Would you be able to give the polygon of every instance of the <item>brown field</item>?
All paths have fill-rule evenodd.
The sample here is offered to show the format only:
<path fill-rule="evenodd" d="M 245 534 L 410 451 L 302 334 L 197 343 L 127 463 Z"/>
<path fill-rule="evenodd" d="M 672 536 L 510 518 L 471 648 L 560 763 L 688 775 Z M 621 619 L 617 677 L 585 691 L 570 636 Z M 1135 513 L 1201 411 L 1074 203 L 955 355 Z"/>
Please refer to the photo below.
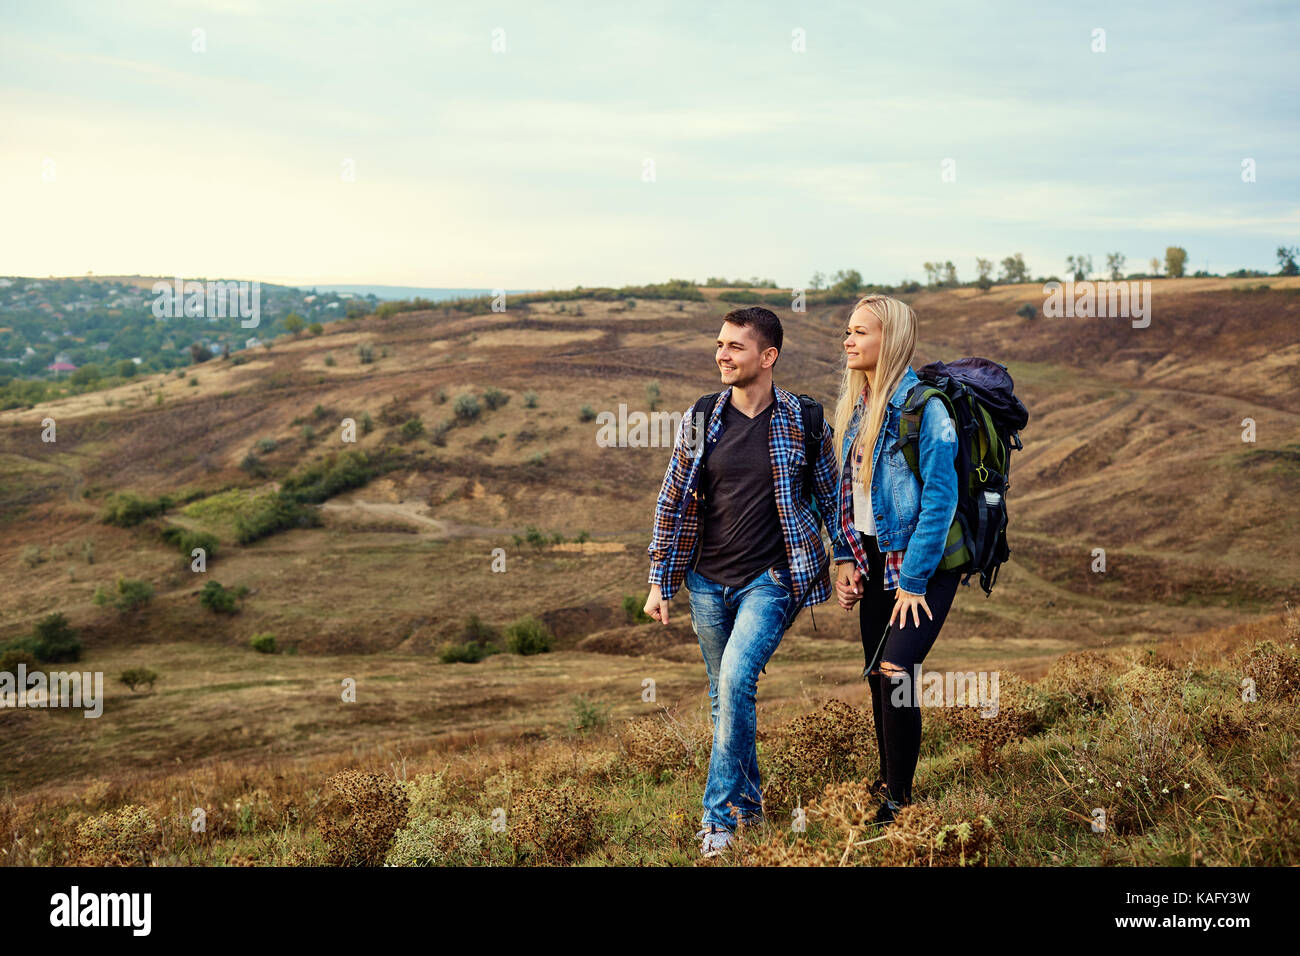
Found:
<path fill-rule="evenodd" d="M 683 411 L 698 395 L 717 389 L 712 346 L 726 303 L 699 302 L 580 303 L 512 307 L 510 313 L 455 318 L 438 311 L 332 323 L 320 337 L 281 338 L 240 366 L 217 359 L 188 370 L 196 380 L 157 376 L 25 410 L 0 411 L 0 642 L 28 633 L 46 613 L 63 611 L 85 644 L 80 669 L 105 672 L 105 714 L 97 721 L 58 711 L 0 710 L 0 848 L 22 830 L 13 820 L 61 821 L 65 836 L 84 815 L 132 803 L 185 808 L 193 793 L 220 802 L 261 787 L 308 803 L 330 772 L 356 766 L 407 778 L 404 754 L 422 771 L 448 770 L 466 795 L 508 765 L 524 773 L 539 756 L 627 754 L 616 741 L 570 730 L 581 695 L 605 708 L 604 727 L 657 710 L 697 716 L 707 700 L 685 594 L 674 603 L 672 626 L 629 623 L 622 600 L 645 601 L 648 534 L 668 448 L 601 448 L 579 409 L 648 411 L 646 385 L 658 382 L 661 411 Z M 974 586 L 961 592 L 926 669 L 998 669 L 1036 681 L 1064 653 L 1094 648 L 1132 663 L 1151 653 L 1179 668 L 1194 658 L 1230 668 L 1231 655 L 1261 639 L 1295 641 L 1280 614 L 1297 599 L 1300 455 L 1300 280 L 1155 280 L 1152 325 L 1134 330 L 1127 319 L 1021 319 L 1015 308 L 1042 300 L 1037 285 L 908 295 L 922 323 L 916 364 L 978 354 L 1007 363 L 1031 417 L 1012 467 L 1010 559 L 988 599 Z M 217 533 L 223 549 L 199 576 L 145 524 L 126 530 L 98 520 L 107 494 L 272 489 L 286 474 L 345 447 L 372 451 L 399 443 L 408 465 L 323 504 L 321 528 L 292 530 L 240 547 L 225 523 L 180 506 L 165 515 L 170 524 Z M 867 705 L 856 618 L 829 603 L 799 617 L 760 684 L 760 727 L 814 711 L 829 697 Z M 834 407 L 844 307 L 781 315 L 786 337 L 775 381 Z M 437 653 L 475 615 L 495 627 L 534 614 L 556 635 L 552 654 L 492 656 L 477 664 L 443 664 Z M 616 799 L 618 827 L 657 826 L 652 812 L 698 814 L 700 776 L 678 775 L 654 798 L 652 783 L 580 773 L 574 779 Z M 299 832 L 256 856 L 252 831 L 167 861 L 223 862 L 230 853 L 280 863 L 316 836 L 306 817 Z M 123 616 L 91 599 L 120 575 L 150 581 L 156 594 L 145 608 Z M 591 862 L 689 862 L 689 843 L 668 823 L 655 852 L 606 849 Z M 431 440 L 461 393 L 507 392 L 509 402 Z M 195 598 L 206 579 L 250 589 L 237 615 L 217 615 Z M 917 785 L 942 781 L 959 757 L 930 737 Z M 153 691 L 131 692 L 114 678 L 133 665 L 161 674 Z M 1006 860 L 1047 863 L 1096 859 L 1020 846 Z M 252 479 L 239 464 L 261 439 L 277 442 L 262 458 L 271 477 Z M 344 446 L 339 423 L 368 414 L 375 429 Z M 261 655 L 247 646 L 261 632 L 297 653 Z M 398 443 L 400 422 L 419 416 L 424 435 Z M 357 703 L 339 701 L 344 678 L 357 681 Z M 643 679 L 656 681 L 658 705 L 641 701 Z M 57 443 L 40 441 L 41 421 L 56 420 Z M 1106 573 L 1091 573 L 1094 548 L 1106 549 Z M 38 862 L 30 840 L 8 862 Z M 1258 441 L 1242 442 L 1243 418 L 1254 419 Z M 505 549 L 506 573 L 493 572 L 494 549 Z M 358 362 L 359 343 L 373 345 L 374 363 Z M 1131 848 L 1111 861 L 1152 862 Z M 1284 746 L 1268 767 L 1287 766 Z M 1159 858 L 1181 860 L 1182 843 Z M 1233 291 L 1258 281 L 1268 292 Z M 61 861 L 56 841 L 44 861 Z"/>

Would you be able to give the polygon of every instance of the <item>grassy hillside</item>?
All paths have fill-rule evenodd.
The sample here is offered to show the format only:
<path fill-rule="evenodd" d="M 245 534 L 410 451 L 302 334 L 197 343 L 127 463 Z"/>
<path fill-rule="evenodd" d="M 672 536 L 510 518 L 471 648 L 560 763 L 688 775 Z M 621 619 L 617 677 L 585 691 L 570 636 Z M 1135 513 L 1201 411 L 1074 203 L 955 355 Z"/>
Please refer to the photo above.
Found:
<path fill-rule="evenodd" d="M 265 860 L 323 845 L 309 807 L 331 771 L 359 767 L 402 777 L 400 751 L 426 770 L 473 764 L 456 796 L 427 799 L 471 816 L 496 766 L 532 768 L 538 753 L 597 764 L 574 777 L 618 839 L 592 861 L 688 860 L 701 778 L 667 768 L 638 769 L 622 725 L 654 708 L 641 700 L 642 680 L 655 679 L 660 707 L 697 723 L 704 680 L 684 594 L 669 628 L 629 621 L 623 598 L 644 599 L 648 535 L 667 448 L 600 448 L 582 411 L 648 410 L 647 385 L 657 384 L 660 410 L 680 410 L 717 384 L 712 344 L 727 304 L 714 300 L 550 303 L 467 317 L 415 312 L 330 325 L 322 336 L 284 337 L 243 364 L 219 361 L 0 416 L 0 511 L 7 546 L 0 558 L 0 641 L 26 635 L 46 613 L 63 612 L 84 643 L 81 670 L 103 670 L 110 681 L 104 717 L 22 710 L 1 713 L 0 785 L 8 789 L 9 840 L 44 819 L 54 855 L 69 849 L 78 816 L 139 802 L 161 822 L 164 806 L 219 805 L 265 790 L 275 811 L 236 842 L 166 850 L 166 860 L 216 860 L 226 851 Z M 1232 698 L 1226 676 L 1184 675 L 1177 657 L 1212 635 L 1232 632 L 1293 642 L 1278 616 L 1300 577 L 1294 541 L 1300 473 L 1300 283 L 1273 279 L 1271 291 L 1243 292 L 1220 280 L 1157 280 L 1151 327 L 1134 330 L 1126 319 L 1022 319 L 1017 306 L 1042 302 L 1036 285 L 909 295 L 922 323 L 917 363 L 978 353 L 1008 363 L 1032 418 L 1012 467 L 1010 559 L 991 598 L 963 589 L 927 668 L 996 669 L 1036 681 L 1065 653 L 1104 650 L 1121 671 L 1154 649 L 1170 659 L 1190 721 L 1169 731 L 1191 747 L 1210 687 Z M 865 703 L 856 617 L 828 604 L 802 615 L 776 654 L 759 696 L 765 728 L 818 710 L 827 698 Z M 844 308 L 780 314 L 787 331 L 776 383 L 834 403 Z M 529 657 L 501 654 L 473 664 L 443 664 L 437 650 L 462 635 L 471 614 L 497 628 L 531 613 L 555 633 L 555 652 Z M 968 794 L 943 813 L 973 813 L 964 752 L 945 723 L 927 718 L 927 761 L 917 789 Z M 288 491 L 313 487 L 318 522 L 240 545 L 240 530 Z M 1050 788 L 1033 735 L 1014 776 L 982 779 L 990 799 L 1022 805 L 1026 786 Z M 114 492 L 173 496 L 165 512 L 129 528 L 99 520 Z M 343 462 L 350 451 L 363 452 L 377 473 L 359 488 L 321 490 L 312 466 Z M 164 526 L 216 535 L 219 549 L 202 575 L 159 535 Z M 150 582 L 153 599 L 124 613 L 93 601 L 120 576 Z M 1119 732 L 1068 701 L 1039 735 Z M 246 590 L 236 614 L 214 614 L 197 597 L 207 579 Z M 1203 795 L 1249 784 L 1206 756 Z M 132 665 L 160 673 L 154 690 L 134 693 L 112 680 Z M 1054 863 L 1048 844 L 1022 840 L 1007 851 L 1018 862 Z M 1267 767 L 1286 772 L 1286 723 L 1259 730 L 1276 750 Z M 661 843 L 642 845 L 668 809 L 686 815 Z M 247 642 L 266 633 L 295 654 L 257 655 Z M 477 417 L 457 419 L 457 397 L 476 395 Z M 1169 839 L 1185 848 L 1191 822 L 1179 815 Z M 344 678 L 357 680 L 357 703 L 339 702 Z M 345 417 L 357 422 L 355 444 L 339 440 Z M 1095 548 L 1106 550 L 1106 573 L 1091 571 Z M 57 442 L 41 442 L 44 419 L 54 419 Z M 33 861 L 31 837 L 8 860 Z M 534 788 L 564 779 L 529 770 Z M 1255 421 L 1256 442 L 1242 442 L 1244 418 Z M 504 549 L 506 572 L 492 571 L 496 548 Z M 543 852 L 511 846 L 521 860 Z"/>

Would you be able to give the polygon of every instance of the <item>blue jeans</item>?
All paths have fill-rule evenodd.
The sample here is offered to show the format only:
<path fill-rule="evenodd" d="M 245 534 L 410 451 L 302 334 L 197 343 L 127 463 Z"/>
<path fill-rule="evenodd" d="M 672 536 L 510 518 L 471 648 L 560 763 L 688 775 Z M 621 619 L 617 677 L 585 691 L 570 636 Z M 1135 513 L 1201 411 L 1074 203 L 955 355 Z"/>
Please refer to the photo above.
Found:
<path fill-rule="evenodd" d="M 793 595 L 789 569 L 769 569 L 741 587 L 723 586 L 689 569 L 685 581 L 690 597 L 692 627 L 699 639 L 709 682 L 713 739 L 709 770 L 703 799 L 704 823 L 734 830 L 737 820 L 730 808 L 735 807 L 747 825 L 755 824 L 763 815 L 756 747 L 756 693 L 758 676 L 778 646 L 784 633 L 783 623 Z"/>

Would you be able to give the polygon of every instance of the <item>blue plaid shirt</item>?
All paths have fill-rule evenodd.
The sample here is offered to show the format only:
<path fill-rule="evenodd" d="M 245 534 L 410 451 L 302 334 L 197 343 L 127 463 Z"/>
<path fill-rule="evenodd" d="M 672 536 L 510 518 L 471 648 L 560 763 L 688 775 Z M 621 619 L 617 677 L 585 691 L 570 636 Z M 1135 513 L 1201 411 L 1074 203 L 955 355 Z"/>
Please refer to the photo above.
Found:
<path fill-rule="evenodd" d="M 854 557 L 837 521 L 839 488 L 833 430 L 828 421 L 823 433 L 820 453 L 814 468 L 814 493 L 820 515 L 797 495 L 805 462 L 805 450 L 800 399 L 790 392 L 773 385 L 775 407 L 771 418 L 769 440 L 775 498 L 793 587 L 792 613 L 785 622 L 787 628 L 804 604 L 809 606 L 826 601 L 832 595 L 825 550 L 818 522 L 826 523 L 836 561 L 850 561 Z M 697 558 L 700 542 L 697 502 L 700 456 L 704 443 L 693 440 L 698 433 L 694 403 L 682 419 L 657 501 L 652 540 L 647 550 L 651 561 L 648 583 L 660 586 L 663 599 L 670 600 L 681 587 L 687 570 Z M 723 430 L 721 412 L 731 393 L 730 387 L 719 394 L 712 410 L 699 409 L 700 421 L 708 412 L 703 441 L 715 444 Z"/>

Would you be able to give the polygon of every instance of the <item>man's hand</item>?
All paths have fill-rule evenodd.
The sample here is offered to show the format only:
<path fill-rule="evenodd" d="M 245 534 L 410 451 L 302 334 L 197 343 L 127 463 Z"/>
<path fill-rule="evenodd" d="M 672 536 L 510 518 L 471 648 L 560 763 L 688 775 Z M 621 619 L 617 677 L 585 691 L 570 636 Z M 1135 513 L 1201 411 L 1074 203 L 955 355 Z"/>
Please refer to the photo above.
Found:
<path fill-rule="evenodd" d="M 929 619 L 934 619 L 923 594 L 915 594 L 905 591 L 901 587 L 896 590 L 896 600 L 891 614 L 890 623 L 891 627 L 896 619 L 898 619 L 900 628 L 907 626 L 908 613 L 911 612 L 914 625 L 919 627 L 919 615 L 918 608 L 923 609 Z"/>
<path fill-rule="evenodd" d="M 661 586 L 652 584 L 644 610 L 645 615 L 660 621 L 664 625 L 669 624 L 669 608 L 670 602 L 662 597 Z"/>
<path fill-rule="evenodd" d="M 863 588 L 861 584 L 861 574 L 854 561 L 837 562 L 836 586 L 838 603 L 841 608 L 850 610 L 863 595 Z"/>

